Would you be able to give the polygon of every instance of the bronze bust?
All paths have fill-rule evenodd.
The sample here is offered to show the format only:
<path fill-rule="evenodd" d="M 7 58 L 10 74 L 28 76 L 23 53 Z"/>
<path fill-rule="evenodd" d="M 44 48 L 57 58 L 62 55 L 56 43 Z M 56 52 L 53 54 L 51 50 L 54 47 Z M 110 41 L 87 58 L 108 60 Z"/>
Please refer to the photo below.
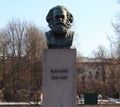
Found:
<path fill-rule="evenodd" d="M 63 6 L 55 6 L 57 7 L 53 7 L 48 13 L 46 17 L 46 19 L 51 30 L 50 29 L 47 33 L 46 31 L 46 37 L 48 48 L 70 48 L 71 44 L 72 46 L 73 35 L 74 37 L 74 32 L 70 30 L 73 20 L 73 17 L 71 13 Z"/>

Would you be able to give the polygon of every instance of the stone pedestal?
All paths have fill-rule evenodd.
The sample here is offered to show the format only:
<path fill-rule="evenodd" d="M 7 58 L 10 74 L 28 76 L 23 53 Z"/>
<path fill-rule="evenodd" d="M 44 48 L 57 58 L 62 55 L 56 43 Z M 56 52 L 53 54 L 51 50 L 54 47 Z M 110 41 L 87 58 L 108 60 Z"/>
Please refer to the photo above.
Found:
<path fill-rule="evenodd" d="M 76 50 L 74 49 L 45 49 L 47 50 L 43 50 L 43 107 L 76 107 Z"/>

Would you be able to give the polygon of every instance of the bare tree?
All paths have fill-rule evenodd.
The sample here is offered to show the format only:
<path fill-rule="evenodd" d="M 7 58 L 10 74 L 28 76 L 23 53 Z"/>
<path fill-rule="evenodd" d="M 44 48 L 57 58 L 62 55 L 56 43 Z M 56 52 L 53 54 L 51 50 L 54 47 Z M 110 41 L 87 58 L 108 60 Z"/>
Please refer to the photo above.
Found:
<path fill-rule="evenodd" d="M 95 58 L 98 63 L 99 61 L 100 67 L 101 77 L 103 82 L 105 82 L 106 78 L 106 72 L 105 68 L 106 70 L 106 65 L 107 53 L 106 53 L 107 51 L 103 46 L 99 46 L 97 51 L 95 52 L 94 53 Z"/>
<path fill-rule="evenodd" d="M 81 56 L 77 57 L 77 93 L 80 97 L 83 92 L 84 94 L 85 89 L 84 91 L 85 87 L 85 77 L 84 73 L 85 69 L 85 65 L 84 65 L 81 57 L 79 57 Z"/>
<path fill-rule="evenodd" d="M 2 75 L 1 88 L 2 89 L 4 90 L 5 84 L 5 69 L 6 71 L 5 67 L 6 69 L 5 62 L 5 61 L 8 55 L 7 47 L 9 43 L 9 40 L 5 32 L 2 32 L 2 29 L 0 32 L 0 59 L 2 59 L 1 68 L 2 66 Z"/>
<path fill-rule="evenodd" d="M 115 51 L 114 52 L 116 56 L 114 57 L 116 58 L 112 58 L 113 65 L 111 66 L 110 67 L 109 82 L 110 84 L 114 89 L 117 93 L 119 93 L 119 99 L 120 97 L 120 90 L 119 92 L 120 89 L 120 84 L 119 86 L 120 82 L 120 69 L 119 71 L 120 67 L 120 16 L 119 13 L 117 17 L 118 21 L 117 19 L 114 23 L 112 21 L 112 24 L 114 32 L 114 37 L 109 39 L 111 39 L 111 43 L 112 41 L 114 43 L 113 47 L 114 45 Z M 118 3 L 120 3 L 120 0 L 118 0 Z"/>
<path fill-rule="evenodd" d="M 110 72 L 109 70 L 109 76 L 107 80 L 107 82 L 109 86 L 109 92 L 110 90 L 109 95 L 110 96 L 111 96 L 115 98 L 116 98 L 120 97 L 119 95 L 120 93 L 120 66 L 118 62 L 117 61 L 116 59 L 113 63 L 113 60 L 112 63 L 109 67 Z"/>
<path fill-rule="evenodd" d="M 6 77 L 7 78 L 5 82 L 4 83 L 5 90 L 8 90 L 5 92 L 13 93 L 11 94 L 17 93 L 17 90 L 24 89 L 30 89 L 35 91 L 36 92 L 39 90 L 41 90 L 42 78 L 42 70 L 41 66 L 42 56 L 42 49 L 46 47 L 45 41 L 45 37 L 43 32 L 39 30 L 39 28 L 32 24 L 28 24 L 27 22 L 18 20 L 11 20 L 13 21 L 9 22 L 5 28 L 1 30 L 0 37 L 0 54 L 2 57 L 2 68 L 3 76 Z M 4 76 L 5 69 L 6 67 L 6 75 Z"/>
<path fill-rule="evenodd" d="M 30 79 L 31 81 L 30 80 L 31 86 L 31 90 L 33 90 L 33 94 L 35 95 L 32 96 L 35 101 L 37 101 L 37 94 L 38 90 L 41 90 L 42 78 L 42 67 L 41 69 L 42 65 L 41 67 L 42 61 L 42 51 L 46 46 L 45 41 L 45 37 L 43 32 L 38 29 L 39 28 L 34 25 L 30 25 L 27 27 L 25 46 L 26 49 L 25 52 L 27 60 L 27 64 L 29 67 L 31 75 Z"/>
<path fill-rule="evenodd" d="M 113 22 L 112 24 L 114 31 L 115 34 L 114 37 L 109 37 L 109 38 L 111 45 L 113 45 L 114 50 L 113 53 L 114 51 L 114 56 L 115 58 L 119 58 L 120 56 L 120 26 L 119 22 L 115 24 Z M 111 51 L 111 53 L 112 53 L 112 52 Z"/>
<path fill-rule="evenodd" d="M 24 54 L 24 43 L 23 45 L 26 29 L 27 25 L 26 22 L 23 21 L 22 23 L 20 20 L 13 20 L 7 24 L 6 28 L 3 29 L 3 30 L 6 34 L 9 39 L 9 44 L 7 48 L 9 54 L 9 58 L 11 62 L 11 69 L 10 67 L 11 71 L 12 87 L 12 92 L 14 93 L 16 91 L 18 83 L 19 78 L 18 74 L 20 70 L 21 64 L 21 58 Z"/>
<path fill-rule="evenodd" d="M 35 84 L 32 84 L 32 87 L 36 88 L 37 84 L 36 81 L 37 83 L 37 69 L 36 71 L 37 67 L 38 62 L 39 63 L 41 64 L 42 56 L 42 51 L 44 47 L 45 49 L 45 40 L 44 36 L 45 37 L 42 31 L 39 30 L 36 26 L 32 25 L 31 25 L 27 28 L 26 39 L 26 54 L 28 61 L 29 64 L 31 64 L 31 76 L 32 82 L 30 82 Z"/>

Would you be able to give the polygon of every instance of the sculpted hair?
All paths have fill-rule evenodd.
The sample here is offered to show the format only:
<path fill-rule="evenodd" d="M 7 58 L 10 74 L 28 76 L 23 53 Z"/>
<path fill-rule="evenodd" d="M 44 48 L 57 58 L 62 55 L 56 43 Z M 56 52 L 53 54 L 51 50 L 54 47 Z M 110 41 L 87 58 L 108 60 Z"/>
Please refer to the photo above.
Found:
<path fill-rule="evenodd" d="M 71 26 L 72 21 L 73 23 L 73 15 L 63 6 L 55 6 L 57 7 L 52 7 L 54 8 L 50 9 L 46 17 L 46 19 L 47 23 L 48 21 L 50 28 L 53 23 L 53 14 L 54 10 L 62 8 L 67 12 L 67 23 L 66 23 L 69 29 Z"/>

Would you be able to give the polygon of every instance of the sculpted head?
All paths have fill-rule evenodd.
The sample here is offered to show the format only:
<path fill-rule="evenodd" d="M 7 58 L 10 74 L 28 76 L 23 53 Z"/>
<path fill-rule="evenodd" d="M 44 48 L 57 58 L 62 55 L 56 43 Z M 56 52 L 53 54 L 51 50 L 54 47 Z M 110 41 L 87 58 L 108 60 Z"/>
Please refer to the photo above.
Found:
<path fill-rule="evenodd" d="M 46 17 L 47 23 L 48 21 L 49 26 L 54 33 L 59 34 L 66 34 L 67 32 L 70 28 L 73 21 L 73 15 L 63 6 L 56 6 L 52 8 L 48 13 Z"/>

